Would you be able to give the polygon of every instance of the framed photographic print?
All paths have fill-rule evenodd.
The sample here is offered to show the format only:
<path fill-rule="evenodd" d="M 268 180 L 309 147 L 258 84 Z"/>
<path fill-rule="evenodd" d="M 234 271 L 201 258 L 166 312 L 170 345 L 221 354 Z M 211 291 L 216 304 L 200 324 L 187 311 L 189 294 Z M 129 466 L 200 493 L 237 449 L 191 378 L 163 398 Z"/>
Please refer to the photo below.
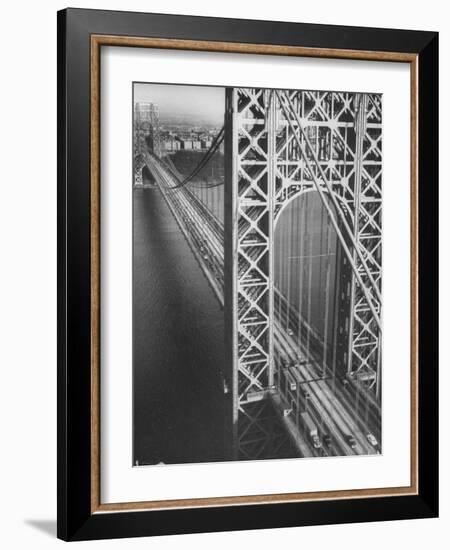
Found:
<path fill-rule="evenodd" d="M 58 13 L 58 264 L 59 268 L 58 431 L 58 537 L 73 540 L 431 517 L 438 514 L 437 271 L 438 33 L 89 10 L 68 9 Z"/>

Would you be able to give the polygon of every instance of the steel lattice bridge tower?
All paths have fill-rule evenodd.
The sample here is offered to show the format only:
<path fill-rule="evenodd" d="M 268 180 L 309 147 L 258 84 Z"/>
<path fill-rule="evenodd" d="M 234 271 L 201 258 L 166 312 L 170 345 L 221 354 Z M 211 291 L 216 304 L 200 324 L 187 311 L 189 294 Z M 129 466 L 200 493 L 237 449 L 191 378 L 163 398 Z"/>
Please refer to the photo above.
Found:
<path fill-rule="evenodd" d="M 134 110 L 134 123 L 133 134 L 134 152 L 133 161 L 134 185 L 139 187 L 144 185 L 143 176 L 143 169 L 146 165 L 146 161 L 145 157 L 149 150 L 160 156 L 161 152 L 159 129 L 159 111 L 155 104 L 149 102 L 136 104 Z"/>
<path fill-rule="evenodd" d="M 150 126 L 154 147 L 150 154 L 143 139 L 135 140 L 135 185 L 141 185 L 141 164 L 148 165 L 191 246 L 198 251 L 198 259 L 211 285 L 224 305 L 230 372 L 224 373 L 230 390 L 230 416 L 232 428 L 232 456 L 238 460 L 279 456 L 280 449 L 293 449 L 293 456 L 311 456 L 327 453 L 323 446 L 319 451 L 307 439 L 302 415 L 308 397 L 310 415 L 324 433 L 332 434 L 338 448 L 344 449 L 346 442 L 338 423 L 361 434 L 361 441 L 369 431 L 381 435 L 381 231 L 382 107 L 380 94 L 230 88 L 226 90 L 224 218 L 219 220 L 196 191 L 176 184 L 181 179 L 160 145 L 157 117 L 153 116 Z M 332 296 L 326 287 L 325 303 L 334 302 L 334 335 L 326 339 L 307 322 L 275 284 L 276 230 L 284 211 L 295 201 L 309 194 L 318 196 L 336 240 L 336 287 Z M 336 419 L 330 416 L 330 402 Z M 281 317 L 288 319 L 284 326 Z"/>
<path fill-rule="evenodd" d="M 276 223 L 287 204 L 299 195 L 314 191 L 319 193 L 341 243 L 341 291 L 338 324 L 339 339 L 335 343 L 338 368 L 379 396 L 381 347 L 380 334 L 381 284 L 381 103 L 378 96 L 332 92 L 282 91 L 255 89 L 232 89 L 227 94 L 227 117 L 231 128 L 232 170 L 231 226 L 232 234 L 233 275 L 231 279 L 233 307 L 234 420 L 237 430 L 238 448 L 245 451 L 248 440 L 255 451 L 258 442 L 264 446 L 267 435 L 264 423 L 265 407 L 260 401 L 274 399 L 288 410 L 293 400 L 282 394 L 282 372 L 275 359 L 276 335 L 274 276 L 274 232 Z"/>

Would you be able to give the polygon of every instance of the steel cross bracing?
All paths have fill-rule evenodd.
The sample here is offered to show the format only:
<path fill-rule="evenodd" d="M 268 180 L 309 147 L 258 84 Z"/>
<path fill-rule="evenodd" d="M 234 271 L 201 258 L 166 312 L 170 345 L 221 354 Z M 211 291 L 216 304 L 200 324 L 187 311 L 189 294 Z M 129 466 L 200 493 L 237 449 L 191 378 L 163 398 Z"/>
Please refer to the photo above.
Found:
<path fill-rule="evenodd" d="M 346 254 L 342 254 L 339 329 L 341 335 L 337 360 L 354 382 L 372 391 L 379 397 L 381 345 L 379 318 L 381 313 L 381 99 L 380 95 L 305 91 L 275 91 L 259 89 L 233 89 L 230 93 L 233 165 L 232 182 L 233 194 L 235 267 L 234 317 L 235 337 L 234 359 L 236 364 L 235 415 L 239 453 L 245 454 L 249 431 L 253 447 L 258 435 L 263 446 L 266 429 L 258 408 L 268 396 L 284 396 L 274 351 L 274 300 L 273 257 L 274 227 L 284 207 L 298 195 L 315 190 L 320 193 Z M 293 403 L 284 391 L 285 403 Z"/>
<path fill-rule="evenodd" d="M 142 187 L 144 182 L 143 181 L 143 169 L 146 164 L 144 157 L 141 153 L 137 153 L 139 154 L 135 154 L 133 161 L 134 167 L 133 171 L 134 173 L 134 187 Z"/>
<path fill-rule="evenodd" d="M 274 310 L 273 291 L 273 249 L 271 242 L 273 235 L 275 192 L 275 172 L 276 144 L 274 103 L 268 102 L 268 94 L 263 90 L 245 90 L 233 89 L 228 103 L 231 110 L 227 115 L 231 119 L 233 164 L 231 188 L 234 218 L 233 223 L 233 250 L 234 256 L 233 275 L 234 287 L 232 308 L 234 320 L 233 349 L 234 371 L 233 398 L 234 402 L 235 444 L 237 455 L 260 455 L 270 436 L 267 432 L 265 417 L 268 393 L 275 391 L 273 363 L 274 333 L 273 314 Z"/>

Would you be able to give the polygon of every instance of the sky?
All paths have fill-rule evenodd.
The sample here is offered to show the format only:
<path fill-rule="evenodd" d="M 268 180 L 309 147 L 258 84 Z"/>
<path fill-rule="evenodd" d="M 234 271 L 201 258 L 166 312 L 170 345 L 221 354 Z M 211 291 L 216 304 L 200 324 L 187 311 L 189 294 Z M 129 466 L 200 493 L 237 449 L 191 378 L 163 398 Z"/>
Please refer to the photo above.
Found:
<path fill-rule="evenodd" d="M 158 84 L 134 83 L 134 99 L 135 103 L 142 102 L 151 102 L 157 104 L 159 108 L 160 120 L 162 123 L 168 116 L 171 120 L 174 116 L 182 116 L 190 122 L 197 123 L 203 122 L 218 125 L 223 125 L 225 102 L 225 88 L 221 87 L 217 87 L 170 84 Z"/>

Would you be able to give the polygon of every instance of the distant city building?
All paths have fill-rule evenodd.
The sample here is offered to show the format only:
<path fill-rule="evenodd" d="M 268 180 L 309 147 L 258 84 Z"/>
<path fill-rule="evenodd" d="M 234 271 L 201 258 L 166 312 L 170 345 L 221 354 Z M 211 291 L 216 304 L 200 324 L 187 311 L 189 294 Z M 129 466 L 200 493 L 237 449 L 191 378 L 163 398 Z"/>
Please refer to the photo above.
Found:
<path fill-rule="evenodd" d="M 160 124 L 158 106 L 150 102 L 140 102 L 135 104 L 134 125 L 136 154 L 141 145 L 151 151 L 173 153 L 180 150 L 199 151 L 207 151 L 211 146 L 220 129 L 209 126 L 190 126 L 187 124 L 165 122 Z M 223 144 L 218 151 L 223 152 Z"/>
<path fill-rule="evenodd" d="M 180 140 L 176 139 L 165 139 L 162 143 L 163 150 L 170 152 L 176 151 L 181 149 L 181 144 Z"/>

